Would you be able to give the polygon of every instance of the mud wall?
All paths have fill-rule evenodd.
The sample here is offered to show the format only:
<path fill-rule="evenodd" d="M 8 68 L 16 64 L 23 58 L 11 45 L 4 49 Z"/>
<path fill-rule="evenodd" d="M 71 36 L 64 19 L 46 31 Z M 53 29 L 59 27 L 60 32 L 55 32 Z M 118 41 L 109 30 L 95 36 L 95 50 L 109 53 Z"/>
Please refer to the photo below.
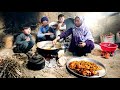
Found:
<path fill-rule="evenodd" d="M 40 17 L 44 16 L 48 16 L 50 22 L 53 21 L 57 21 L 57 17 L 58 15 L 59 14 L 61 13 L 65 15 L 65 18 L 74 18 L 76 16 L 83 16 L 85 17 L 85 21 L 86 25 L 88 25 L 92 33 L 95 40 L 95 42 L 100 42 L 100 37 L 98 37 L 102 34 L 106 34 L 112 32 L 114 34 L 120 30 L 120 15 L 118 14 L 114 14 L 114 12 L 40 12 Z"/>

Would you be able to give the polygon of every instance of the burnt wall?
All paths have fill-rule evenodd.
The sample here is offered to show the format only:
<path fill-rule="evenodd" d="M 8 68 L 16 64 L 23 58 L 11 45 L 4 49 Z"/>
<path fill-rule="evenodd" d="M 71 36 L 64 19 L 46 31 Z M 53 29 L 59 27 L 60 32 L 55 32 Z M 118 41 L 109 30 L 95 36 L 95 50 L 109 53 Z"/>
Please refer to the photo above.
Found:
<path fill-rule="evenodd" d="M 16 33 L 20 32 L 20 28 L 23 24 L 28 23 L 31 25 L 36 25 L 38 22 L 38 18 L 39 14 L 38 16 L 39 13 L 35 12 L 7 12 L 3 13 L 3 14 L 5 25 L 5 33 Z"/>

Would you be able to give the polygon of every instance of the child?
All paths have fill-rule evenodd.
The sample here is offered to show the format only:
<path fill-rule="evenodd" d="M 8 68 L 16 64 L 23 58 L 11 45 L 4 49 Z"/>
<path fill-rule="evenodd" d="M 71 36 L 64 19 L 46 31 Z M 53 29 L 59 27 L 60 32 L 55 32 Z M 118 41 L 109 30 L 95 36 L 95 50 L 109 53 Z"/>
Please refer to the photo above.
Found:
<path fill-rule="evenodd" d="M 56 31 L 56 36 L 58 36 L 63 32 L 66 30 L 66 24 L 64 22 L 65 19 L 63 14 L 59 14 L 58 17 L 58 23 L 57 21 L 58 25 Z"/>
<path fill-rule="evenodd" d="M 14 48 L 14 52 L 19 53 L 27 53 L 29 50 L 30 52 L 30 50 L 33 46 L 35 42 L 32 40 L 31 29 L 29 25 L 26 25 L 22 27 L 22 33 L 16 37 L 15 43 L 16 47 Z"/>
<path fill-rule="evenodd" d="M 94 40 L 90 31 L 88 27 L 87 29 L 87 25 L 86 27 L 84 23 L 84 18 L 82 17 L 77 17 L 79 16 L 75 17 L 75 19 L 74 24 L 75 22 L 75 27 L 73 28 L 68 29 L 68 30 L 61 34 L 60 33 L 60 37 L 59 35 L 55 40 L 53 40 L 54 45 L 57 41 L 57 40 L 67 37 L 72 34 L 72 37 L 71 42 L 69 47 L 69 51 L 73 53 L 73 55 L 81 56 L 85 55 L 85 57 L 87 53 L 91 53 L 91 50 L 95 49 L 94 48 Z"/>
<path fill-rule="evenodd" d="M 37 36 L 38 37 L 38 41 L 42 41 L 51 40 L 55 39 L 55 33 L 54 28 L 53 30 L 50 26 L 49 28 L 48 19 L 47 17 L 42 17 L 41 20 L 42 25 L 39 29 Z"/>

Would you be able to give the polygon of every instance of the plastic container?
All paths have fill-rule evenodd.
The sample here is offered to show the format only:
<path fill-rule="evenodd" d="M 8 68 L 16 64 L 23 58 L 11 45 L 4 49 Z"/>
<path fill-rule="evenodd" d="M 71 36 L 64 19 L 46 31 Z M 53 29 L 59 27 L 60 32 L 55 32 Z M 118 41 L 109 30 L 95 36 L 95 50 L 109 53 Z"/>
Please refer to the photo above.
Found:
<path fill-rule="evenodd" d="M 100 46 L 103 51 L 112 53 L 113 52 L 115 51 L 118 46 L 119 45 L 115 44 L 103 42 L 104 43 L 100 43 Z"/>

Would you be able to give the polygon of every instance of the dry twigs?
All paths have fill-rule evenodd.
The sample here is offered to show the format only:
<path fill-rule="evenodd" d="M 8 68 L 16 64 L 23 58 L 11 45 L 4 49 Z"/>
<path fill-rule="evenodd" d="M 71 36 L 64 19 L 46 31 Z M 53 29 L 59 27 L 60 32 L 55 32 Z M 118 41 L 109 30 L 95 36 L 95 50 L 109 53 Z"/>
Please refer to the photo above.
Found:
<path fill-rule="evenodd" d="M 23 66 L 19 64 L 17 60 L 15 60 L 15 57 L 9 58 L 11 57 L 1 58 L 0 56 L 0 78 L 23 78 L 28 77 L 24 74 L 23 70 Z M 18 55 L 17 56 L 18 58 Z"/>

